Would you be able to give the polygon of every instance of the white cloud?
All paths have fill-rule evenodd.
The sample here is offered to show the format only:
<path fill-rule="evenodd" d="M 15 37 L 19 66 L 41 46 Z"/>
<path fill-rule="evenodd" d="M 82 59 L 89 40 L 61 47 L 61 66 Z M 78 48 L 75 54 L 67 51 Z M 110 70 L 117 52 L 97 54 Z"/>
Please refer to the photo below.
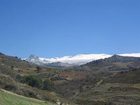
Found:
<path fill-rule="evenodd" d="M 134 57 L 140 57 L 140 53 L 129 53 L 127 54 L 120 54 L 118 55 L 123 56 Z"/>
<path fill-rule="evenodd" d="M 79 65 L 84 64 L 91 61 L 101 59 L 107 58 L 111 56 L 112 55 L 104 54 L 78 54 L 80 55 L 70 56 L 59 57 L 53 58 L 40 58 L 40 60 L 52 63 L 55 62 L 59 62 L 73 64 L 78 64 Z"/>
<path fill-rule="evenodd" d="M 103 59 L 113 56 L 109 54 L 77 54 L 79 55 L 71 56 L 58 57 L 52 58 L 44 58 L 36 57 L 36 56 L 30 59 L 27 59 L 27 60 L 32 62 L 35 63 L 39 64 L 41 63 L 45 63 L 43 64 L 48 63 L 53 63 L 57 62 L 66 63 L 74 65 L 78 65 L 85 64 L 92 61 L 102 59 Z M 140 53 L 129 53 L 127 54 L 117 54 L 121 56 L 136 57 L 140 57 Z"/>

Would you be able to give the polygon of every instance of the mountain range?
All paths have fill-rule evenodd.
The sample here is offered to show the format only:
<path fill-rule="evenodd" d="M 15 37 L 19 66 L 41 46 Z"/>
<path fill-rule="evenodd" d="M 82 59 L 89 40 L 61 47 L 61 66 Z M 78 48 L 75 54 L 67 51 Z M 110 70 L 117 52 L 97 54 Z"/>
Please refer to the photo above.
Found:
<path fill-rule="evenodd" d="M 123 56 L 117 55 L 111 55 L 111 57 L 94 60 L 83 65 L 78 66 L 65 69 L 61 68 L 57 69 L 58 68 L 52 68 L 47 66 L 43 67 L 38 65 L 33 64 L 14 56 L 11 56 L 0 53 L 0 104 L 5 105 L 26 105 L 30 104 L 37 105 L 140 105 L 140 77 L 139 79 L 140 71 L 140 59 L 139 54 L 123 54 Z M 40 60 L 39 57 L 35 57 L 36 59 Z M 59 64 L 62 62 L 58 62 L 58 66 Z M 37 99 L 39 101 L 33 101 Z M 16 98 L 16 100 L 13 99 Z"/>
<path fill-rule="evenodd" d="M 58 67 L 58 66 L 62 67 L 66 67 L 77 66 L 82 65 L 88 63 L 92 61 L 96 61 L 96 60 L 108 58 L 114 55 L 108 54 L 77 54 L 79 55 L 70 56 L 58 57 L 50 58 L 44 57 L 40 57 L 33 55 L 31 55 L 27 58 L 24 59 L 27 61 L 38 65 L 45 66 L 52 66 L 56 67 L 54 66 Z M 140 57 L 140 53 L 130 53 L 126 54 L 116 54 L 121 56 L 136 57 Z"/>

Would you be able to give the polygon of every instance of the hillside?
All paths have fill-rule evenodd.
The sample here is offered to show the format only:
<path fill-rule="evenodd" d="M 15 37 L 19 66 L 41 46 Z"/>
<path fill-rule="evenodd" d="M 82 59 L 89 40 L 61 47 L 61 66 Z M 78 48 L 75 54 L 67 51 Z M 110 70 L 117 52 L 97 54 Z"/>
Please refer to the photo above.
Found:
<path fill-rule="evenodd" d="M 140 57 L 130 57 L 124 56 L 114 55 L 114 56 L 104 59 L 102 59 L 94 61 L 91 62 L 81 66 L 81 69 L 83 70 L 87 70 L 102 71 L 123 71 L 127 70 L 126 71 L 130 69 L 136 68 L 140 68 Z"/>
<path fill-rule="evenodd" d="M 83 105 L 81 104 L 88 105 L 140 105 L 140 79 L 139 77 L 140 73 L 140 69 L 136 69 L 128 71 L 120 72 L 119 72 L 108 74 L 96 73 L 98 74 L 89 74 L 85 77 L 87 78 L 82 78 L 74 80 L 64 83 L 58 85 L 58 90 L 63 96 L 72 101 L 73 101 L 79 105 Z"/>
<path fill-rule="evenodd" d="M 19 95 L 16 94 L 8 91 L 2 90 L 0 90 L 0 105 L 56 105 L 51 103 L 50 103 L 46 101 L 43 101 L 31 98 L 26 97 Z"/>
<path fill-rule="evenodd" d="M 56 94 L 49 90 L 41 87 L 43 84 L 43 79 L 45 80 L 45 78 L 39 78 L 38 79 L 36 75 L 39 75 L 40 73 L 45 71 L 46 76 L 52 72 L 53 72 L 53 69 L 45 68 L 41 68 L 35 65 L 31 64 L 26 61 L 24 61 L 18 58 L 19 57 L 8 56 L 4 54 L 1 53 L 0 56 L 0 88 L 5 89 L 24 96 L 35 98 L 43 100 L 47 100 L 55 102 L 59 98 Z M 48 71 L 49 69 L 49 73 Z"/>
<path fill-rule="evenodd" d="M 57 91 L 65 97 L 70 100 L 73 101 L 79 105 L 83 104 L 86 105 L 139 105 L 140 103 L 140 77 L 139 79 L 140 71 L 139 67 L 140 63 L 140 58 L 134 57 L 124 57 L 116 55 L 112 56 L 112 57 L 104 59 L 91 62 L 78 68 L 74 68 L 73 70 L 63 71 L 63 73 L 59 73 L 64 77 L 65 77 L 70 81 L 66 81 L 62 83 L 57 84 Z"/>
<path fill-rule="evenodd" d="M 59 100 L 63 103 L 72 103 L 69 105 L 74 105 L 72 104 L 74 103 L 70 102 L 55 91 L 55 85 L 54 87 L 55 81 L 60 81 L 65 79 L 57 74 L 63 70 L 46 67 L 39 67 L 39 66 L 34 64 L 30 64 L 29 62 L 22 60 L 17 57 L 9 56 L 1 53 L 0 56 L 0 88 L 10 91 L 23 96 L 34 98 L 41 100 L 47 101 L 55 103 Z"/>
<path fill-rule="evenodd" d="M 20 102 L 20 98 L 21 95 L 27 97 L 27 100 L 31 98 L 35 98 L 39 100 L 55 103 L 59 100 L 65 105 L 103 105 L 140 105 L 140 77 L 139 79 L 140 71 L 140 58 L 134 57 L 124 57 L 116 55 L 112 56 L 112 57 L 91 62 L 87 64 L 77 67 L 66 69 L 61 69 L 45 67 L 41 67 L 39 66 L 20 59 L 17 57 L 8 56 L 4 54 L 0 54 L 0 88 L 6 90 L 17 94 L 19 102 Z M 11 102 L 10 98 L 12 94 L 11 93 L 7 95 L 8 99 L 4 98 L 5 94 L 5 91 L 0 91 L 1 99 L 3 98 L 7 100 L 5 100 L 6 105 L 8 102 L 15 103 L 14 100 Z M 37 101 L 34 105 L 38 105 Z M 44 103 L 40 103 L 40 105 L 44 105 Z"/>

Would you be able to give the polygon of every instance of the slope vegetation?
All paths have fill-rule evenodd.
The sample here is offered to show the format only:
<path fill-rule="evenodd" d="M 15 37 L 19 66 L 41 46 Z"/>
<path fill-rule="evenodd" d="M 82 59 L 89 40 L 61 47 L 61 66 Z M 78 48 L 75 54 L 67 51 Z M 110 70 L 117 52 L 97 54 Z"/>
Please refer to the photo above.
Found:
<path fill-rule="evenodd" d="M 15 94 L 11 92 L 3 90 L 0 90 L 0 105 L 55 105 L 53 104 L 48 102 L 37 100 L 38 99 L 29 98 Z"/>

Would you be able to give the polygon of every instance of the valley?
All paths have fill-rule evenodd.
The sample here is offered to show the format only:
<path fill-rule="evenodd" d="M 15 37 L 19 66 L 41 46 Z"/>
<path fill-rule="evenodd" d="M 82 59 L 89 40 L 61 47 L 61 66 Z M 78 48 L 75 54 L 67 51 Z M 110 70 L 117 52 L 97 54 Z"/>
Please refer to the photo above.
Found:
<path fill-rule="evenodd" d="M 20 58 L 6 55 L 2 53 L 0 55 L 0 89 L 1 87 L 0 96 L 0 101 L 2 101 L 1 105 L 57 105 L 61 104 L 66 105 L 140 105 L 140 58 L 138 57 L 122 56 L 118 55 L 114 55 L 110 57 L 89 62 L 89 63 L 85 64 L 61 69 L 60 67 L 54 67 L 38 65 L 32 63 L 25 60 L 21 60 Z M 16 99 L 16 101 L 13 100 L 14 96 Z"/>

